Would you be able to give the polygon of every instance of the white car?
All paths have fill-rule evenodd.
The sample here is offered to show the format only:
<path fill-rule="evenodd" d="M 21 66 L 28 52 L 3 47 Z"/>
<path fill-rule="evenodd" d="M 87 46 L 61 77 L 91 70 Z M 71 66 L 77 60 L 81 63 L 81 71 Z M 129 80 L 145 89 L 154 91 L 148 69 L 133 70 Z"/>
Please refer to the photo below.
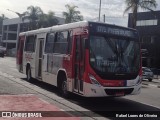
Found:
<path fill-rule="evenodd" d="M 143 79 L 147 79 L 151 82 L 153 78 L 154 75 L 152 71 L 150 71 L 152 70 L 146 67 L 142 67 L 142 77 Z"/>

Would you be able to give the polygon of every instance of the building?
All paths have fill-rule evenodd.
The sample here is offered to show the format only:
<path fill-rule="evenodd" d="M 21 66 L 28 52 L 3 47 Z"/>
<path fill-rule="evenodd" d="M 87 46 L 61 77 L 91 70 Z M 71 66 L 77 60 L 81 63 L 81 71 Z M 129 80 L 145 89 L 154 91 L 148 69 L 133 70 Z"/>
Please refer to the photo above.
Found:
<path fill-rule="evenodd" d="M 2 40 L 3 46 L 7 48 L 7 49 L 11 49 L 16 47 L 16 43 L 18 32 L 18 25 L 20 22 L 20 28 L 21 30 L 19 31 L 24 31 L 28 30 L 23 26 L 28 25 L 26 24 L 30 21 L 26 20 L 22 23 L 22 19 L 21 21 L 20 18 L 12 18 L 14 19 L 9 19 L 3 20 L 2 31 Z"/>
<path fill-rule="evenodd" d="M 2 31 L 2 42 L 3 46 L 7 48 L 7 50 L 9 49 L 16 48 L 17 39 L 18 35 L 19 31 L 18 33 L 18 26 L 20 23 L 20 32 L 23 32 L 28 30 L 29 21 L 30 20 L 26 19 L 23 21 L 19 18 L 15 18 L 11 19 L 7 19 L 3 20 Z M 55 18 L 59 21 L 59 24 L 64 24 L 65 22 L 66 21 L 62 18 L 58 17 Z"/>
<path fill-rule="evenodd" d="M 137 18 L 136 29 L 138 30 L 140 37 L 141 46 L 142 50 L 146 51 L 146 52 L 142 54 L 142 65 L 145 66 L 153 68 L 160 68 L 160 11 L 155 11 L 153 12 L 141 12 L 137 14 Z M 128 27 L 132 27 L 132 18 L 133 14 L 131 12 L 129 15 L 128 23 Z"/>

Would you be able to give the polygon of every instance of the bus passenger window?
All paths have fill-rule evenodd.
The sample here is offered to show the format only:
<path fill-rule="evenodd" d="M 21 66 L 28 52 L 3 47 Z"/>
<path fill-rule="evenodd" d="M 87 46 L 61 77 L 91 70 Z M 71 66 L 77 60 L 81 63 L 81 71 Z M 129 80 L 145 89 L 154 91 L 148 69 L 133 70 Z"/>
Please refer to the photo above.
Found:
<path fill-rule="evenodd" d="M 68 54 L 71 54 L 72 48 L 72 44 L 73 34 L 72 33 L 74 32 L 70 31 L 68 38 Z"/>
<path fill-rule="evenodd" d="M 31 52 L 35 52 L 35 41 L 36 37 L 34 36 L 27 36 L 26 42 L 25 45 L 25 51 Z"/>
<path fill-rule="evenodd" d="M 55 34 L 53 33 L 49 33 L 47 36 L 45 47 L 45 53 L 53 53 L 54 42 Z"/>
<path fill-rule="evenodd" d="M 54 53 L 66 54 L 67 53 L 67 49 L 68 41 L 67 42 L 68 35 L 68 31 L 63 31 L 65 32 L 58 32 L 56 35 L 56 37 L 54 47 Z"/>

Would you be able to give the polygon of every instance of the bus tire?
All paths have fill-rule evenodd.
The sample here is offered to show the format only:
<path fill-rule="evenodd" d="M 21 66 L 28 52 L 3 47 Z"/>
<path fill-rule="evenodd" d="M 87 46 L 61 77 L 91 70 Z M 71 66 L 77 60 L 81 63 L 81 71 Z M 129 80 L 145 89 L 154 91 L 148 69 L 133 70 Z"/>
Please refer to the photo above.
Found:
<path fill-rule="evenodd" d="M 147 79 L 150 81 L 148 82 L 152 82 L 152 78 Z"/>
<path fill-rule="evenodd" d="M 26 73 L 27 77 L 27 81 L 31 82 L 30 81 L 32 80 L 31 69 L 30 67 L 27 67 L 27 72 Z"/>
<path fill-rule="evenodd" d="M 60 86 L 61 95 L 65 98 L 69 98 L 70 94 L 69 96 L 69 91 L 67 89 L 67 82 L 66 77 L 63 76 L 62 79 Z"/>

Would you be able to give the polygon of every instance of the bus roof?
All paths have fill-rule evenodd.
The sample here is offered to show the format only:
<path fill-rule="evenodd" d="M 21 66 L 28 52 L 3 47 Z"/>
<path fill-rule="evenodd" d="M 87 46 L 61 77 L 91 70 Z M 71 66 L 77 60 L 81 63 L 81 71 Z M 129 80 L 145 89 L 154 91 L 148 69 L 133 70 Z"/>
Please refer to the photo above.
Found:
<path fill-rule="evenodd" d="M 25 35 L 27 35 L 34 34 L 47 32 L 56 31 L 68 29 L 76 28 L 81 27 L 88 26 L 89 23 L 101 24 L 102 26 L 103 24 L 106 25 L 115 26 L 121 28 L 132 30 L 133 30 L 135 29 L 125 27 L 112 24 L 104 23 L 100 22 L 86 21 L 79 21 L 81 22 L 76 22 L 67 24 L 57 25 L 50 27 L 46 28 L 42 28 L 35 30 L 28 31 L 20 33 L 20 36 Z"/>

